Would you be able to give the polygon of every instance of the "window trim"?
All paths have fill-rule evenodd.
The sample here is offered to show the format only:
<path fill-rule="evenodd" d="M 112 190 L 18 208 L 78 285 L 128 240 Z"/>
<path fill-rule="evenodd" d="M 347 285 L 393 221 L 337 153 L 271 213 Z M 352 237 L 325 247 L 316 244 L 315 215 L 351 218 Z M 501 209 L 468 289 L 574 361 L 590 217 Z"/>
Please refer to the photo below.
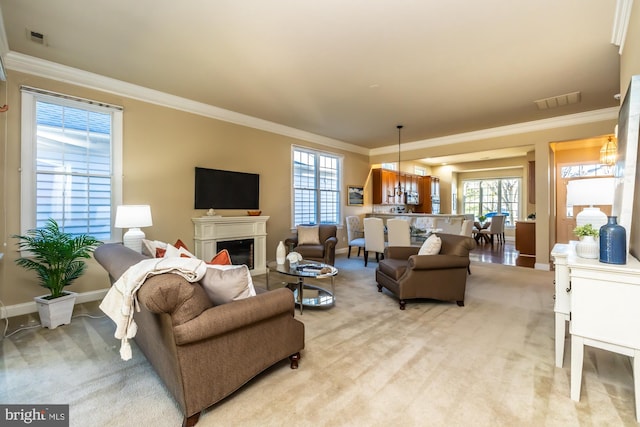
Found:
<path fill-rule="evenodd" d="M 102 112 L 109 111 L 112 117 L 111 132 L 112 167 L 111 176 L 111 218 L 115 219 L 116 207 L 122 203 L 123 147 L 123 115 L 122 108 L 112 106 L 95 101 L 91 101 L 26 87 L 21 87 L 21 161 L 20 178 L 21 184 L 20 199 L 20 224 L 21 234 L 25 234 L 29 230 L 36 227 L 36 202 L 35 198 L 36 166 L 35 168 L 37 139 L 36 130 L 36 101 L 44 100 L 64 105 L 77 107 L 80 103 L 84 109 Z M 114 221 L 111 223 L 111 242 L 122 241 L 122 229 L 114 228 Z"/>
<path fill-rule="evenodd" d="M 507 176 L 491 178 L 488 177 L 480 178 L 461 179 L 462 201 L 462 213 L 466 212 L 466 194 L 464 190 L 465 182 L 475 181 L 480 183 L 479 193 L 479 207 L 482 207 L 482 181 L 500 181 L 499 191 L 502 192 L 502 180 L 510 180 L 514 179 L 519 181 L 518 202 L 519 210 L 518 215 L 522 216 L 523 196 L 523 177 L 517 176 Z M 519 220 L 519 218 L 512 218 L 509 225 L 505 223 L 505 228 L 515 228 L 515 222 Z M 500 202 L 500 197 L 498 200 L 499 209 L 503 209 Z"/>
<path fill-rule="evenodd" d="M 307 147 L 296 145 L 291 145 L 290 156 L 290 172 L 291 186 L 290 199 L 291 203 L 290 212 L 290 218 L 291 230 L 295 230 L 297 226 L 295 223 L 295 194 L 294 179 L 295 169 L 294 171 L 295 153 L 296 150 L 303 151 L 317 155 L 323 155 L 335 157 L 338 161 L 338 182 L 337 187 L 338 197 L 337 222 L 331 225 L 342 226 L 342 215 L 344 203 L 343 198 L 344 191 L 342 190 L 344 162 L 344 156 L 332 152 L 319 150 Z M 317 211 L 318 219 L 321 212 Z"/>

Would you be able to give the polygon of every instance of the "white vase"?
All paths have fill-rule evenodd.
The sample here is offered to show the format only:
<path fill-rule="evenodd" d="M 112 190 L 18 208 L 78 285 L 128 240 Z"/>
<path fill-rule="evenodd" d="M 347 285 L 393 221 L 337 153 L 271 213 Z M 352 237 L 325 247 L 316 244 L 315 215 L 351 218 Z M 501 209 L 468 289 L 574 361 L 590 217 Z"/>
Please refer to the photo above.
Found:
<path fill-rule="evenodd" d="M 576 245 L 576 254 L 580 257 L 590 259 L 595 259 L 599 258 L 599 241 L 595 240 L 594 236 L 584 236 L 580 238 L 580 241 Z"/>
<path fill-rule="evenodd" d="M 277 247 L 276 252 L 276 260 L 277 264 L 284 264 L 286 259 L 286 250 L 283 242 L 281 241 L 280 241 Z"/>

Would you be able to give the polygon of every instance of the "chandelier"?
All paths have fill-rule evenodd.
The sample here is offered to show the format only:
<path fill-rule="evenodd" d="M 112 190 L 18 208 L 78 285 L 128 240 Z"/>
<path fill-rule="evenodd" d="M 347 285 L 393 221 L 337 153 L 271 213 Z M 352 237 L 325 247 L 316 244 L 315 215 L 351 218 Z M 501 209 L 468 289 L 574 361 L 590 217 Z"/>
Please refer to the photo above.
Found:
<path fill-rule="evenodd" d="M 403 125 L 397 125 L 398 133 L 398 172 L 397 170 L 398 184 L 396 188 L 395 187 L 395 192 L 396 196 L 402 196 L 403 194 L 403 189 L 401 185 L 400 176 L 400 166 L 401 144 L 401 130 L 403 127 Z"/>
<path fill-rule="evenodd" d="M 606 165 L 611 166 L 616 163 L 617 155 L 617 144 L 611 136 L 609 136 L 607 141 L 602 147 L 600 151 L 600 163 Z"/>

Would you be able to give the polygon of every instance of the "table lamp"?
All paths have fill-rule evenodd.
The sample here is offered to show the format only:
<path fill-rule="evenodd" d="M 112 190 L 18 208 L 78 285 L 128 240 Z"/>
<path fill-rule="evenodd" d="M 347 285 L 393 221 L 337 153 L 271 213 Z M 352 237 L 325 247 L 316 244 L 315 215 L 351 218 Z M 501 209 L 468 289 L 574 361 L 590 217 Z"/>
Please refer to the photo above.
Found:
<path fill-rule="evenodd" d="M 614 183 L 614 178 L 592 178 L 569 181 L 567 188 L 567 205 L 588 206 L 576 215 L 576 226 L 581 226 L 590 223 L 596 230 L 607 223 L 607 215 L 598 208 L 597 205 L 612 205 L 613 201 Z"/>
<path fill-rule="evenodd" d="M 144 232 L 139 227 L 145 227 L 152 226 L 152 217 L 149 205 L 121 205 L 117 207 L 115 223 L 115 228 L 130 228 L 123 236 L 123 245 L 129 248 L 140 253 L 142 252 L 142 241 L 145 237 Z"/>

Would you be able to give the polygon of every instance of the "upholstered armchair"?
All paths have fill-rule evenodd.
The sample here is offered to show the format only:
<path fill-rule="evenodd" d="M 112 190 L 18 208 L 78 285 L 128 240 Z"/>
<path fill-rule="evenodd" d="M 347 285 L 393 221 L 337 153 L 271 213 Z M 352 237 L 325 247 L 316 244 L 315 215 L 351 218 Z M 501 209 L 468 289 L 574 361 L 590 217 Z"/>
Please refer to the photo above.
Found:
<path fill-rule="evenodd" d="M 417 255 L 421 247 L 413 246 L 390 246 L 385 249 L 384 258 L 379 261 L 376 271 L 376 280 L 379 293 L 385 288 L 399 298 L 399 305 L 401 310 L 405 310 L 406 300 L 413 299 L 426 298 L 445 301 L 454 301 L 460 306 L 464 306 L 464 299 L 466 287 L 467 271 L 470 264 L 469 251 L 475 248 L 475 240 L 470 237 L 460 235 L 437 233 L 441 240 L 441 247 L 439 253 L 435 255 Z"/>
<path fill-rule="evenodd" d="M 337 244 L 337 229 L 336 225 L 324 224 L 318 225 L 299 225 L 297 228 L 297 234 L 286 239 L 285 244 L 289 252 L 294 251 L 300 253 L 304 259 L 316 261 L 331 265 L 335 264 L 335 248 Z"/>

